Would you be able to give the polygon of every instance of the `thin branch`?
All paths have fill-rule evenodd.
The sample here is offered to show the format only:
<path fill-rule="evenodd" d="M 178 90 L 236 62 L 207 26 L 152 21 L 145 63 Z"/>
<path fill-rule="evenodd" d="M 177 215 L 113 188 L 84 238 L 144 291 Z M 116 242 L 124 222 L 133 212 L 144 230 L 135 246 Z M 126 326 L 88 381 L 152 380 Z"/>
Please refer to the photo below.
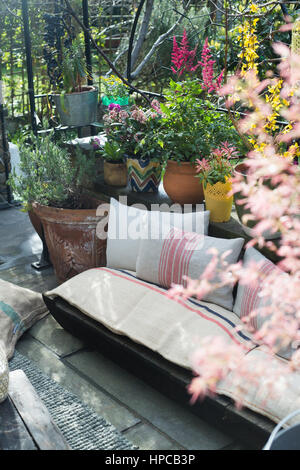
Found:
<path fill-rule="evenodd" d="M 158 37 L 158 38 L 152 46 L 150 50 L 142 61 L 137 67 L 133 73 L 132 71 L 131 77 L 134 78 L 138 75 L 153 55 L 158 47 L 161 45 L 164 40 L 170 36 L 170 35 L 174 30 L 182 21 L 184 17 L 182 14 L 170 29 L 163 34 Z M 184 9 L 184 13 L 189 9 L 191 2 L 191 0 L 189 0 L 185 6 Z"/>
<path fill-rule="evenodd" d="M 94 38 L 91 34 L 88 28 L 85 27 L 85 26 L 74 11 L 70 4 L 69 0 L 64 0 L 66 4 L 68 13 L 69 12 L 81 28 L 87 35 L 90 40 L 97 51 L 103 58 L 108 64 L 112 70 L 122 81 L 126 85 L 134 92 L 139 94 L 150 104 L 152 103 L 145 93 L 140 90 L 134 86 L 130 84 L 116 68 L 111 60 L 107 56 L 103 51 L 101 47 L 99 47 Z"/>

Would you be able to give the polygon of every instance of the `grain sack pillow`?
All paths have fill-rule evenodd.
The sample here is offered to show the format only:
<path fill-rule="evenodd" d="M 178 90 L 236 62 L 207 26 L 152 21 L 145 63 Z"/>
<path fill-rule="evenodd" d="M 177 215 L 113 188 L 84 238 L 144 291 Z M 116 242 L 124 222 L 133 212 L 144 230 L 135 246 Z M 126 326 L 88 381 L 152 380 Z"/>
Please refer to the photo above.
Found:
<path fill-rule="evenodd" d="M 212 254 L 208 253 L 211 248 L 216 248 L 220 256 L 229 250 L 230 251 L 225 259 L 229 264 L 237 262 L 239 256 L 244 243 L 244 238 L 227 239 L 223 239 L 206 236 L 190 232 L 183 232 L 175 228 L 169 228 L 167 233 L 167 228 L 164 228 L 164 239 L 160 240 L 151 239 L 145 240 L 141 240 L 139 250 L 136 267 L 136 273 L 137 277 L 146 281 L 168 288 L 173 284 L 184 285 L 184 276 L 194 279 L 199 279 L 212 258 Z M 202 300 L 216 304 L 229 310 L 232 310 L 233 302 L 232 286 L 227 285 L 219 288 L 205 295 Z M 215 277 L 211 282 L 216 283 L 218 279 L 217 273 Z"/>
<path fill-rule="evenodd" d="M 145 227 L 149 228 L 152 238 L 158 238 L 161 231 L 161 225 L 168 224 L 182 230 L 196 232 L 200 234 L 207 234 L 209 222 L 209 211 L 199 210 L 204 208 L 201 204 L 198 211 L 185 213 L 179 212 L 169 212 L 167 204 L 160 205 L 156 205 L 158 210 L 148 210 L 120 203 L 111 197 L 108 225 L 107 242 L 107 268 L 126 269 L 136 272 L 136 262 L 139 249 L 140 240 L 149 236 L 145 231 Z M 178 206 L 177 210 L 182 210 Z"/>
<path fill-rule="evenodd" d="M 243 267 L 247 268 L 254 261 L 258 267 L 256 269 L 262 278 L 259 282 L 245 285 L 238 283 L 238 288 L 233 308 L 233 312 L 237 314 L 240 319 L 249 317 L 250 326 L 253 331 L 258 331 L 269 317 L 259 313 L 261 309 L 270 305 L 272 300 L 267 296 L 261 296 L 264 279 L 267 279 L 269 275 L 288 276 L 286 274 L 257 250 L 255 248 L 249 247 L 245 252 L 243 259 Z M 287 348 L 278 352 L 279 355 L 286 358 L 289 358 L 293 352 L 291 348 Z M 256 315 L 249 315 L 255 311 Z"/>
<path fill-rule="evenodd" d="M 4 346 L 8 360 L 12 357 L 14 352 L 15 346 L 21 335 L 35 323 L 46 315 L 48 311 L 41 294 L 32 291 L 18 286 L 6 281 L 0 279 L 0 341 Z"/>
<path fill-rule="evenodd" d="M 243 285 L 239 282 L 235 302 L 232 310 L 242 319 L 249 316 L 252 311 L 257 310 L 269 304 L 271 300 L 265 297 L 260 296 L 264 284 L 259 283 Z M 245 251 L 243 259 L 243 267 L 247 268 L 253 262 L 257 263 L 257 271 L 262 277 L 267 276 L 276 270 L 280 274 L 284 273 L 273 263 L 264 256 L 257 250 L 251 247 Z M 254 331 L 260 328 L 266 317 L 262 317 L 258 314 L 251 319 L 251 325 Z"/>

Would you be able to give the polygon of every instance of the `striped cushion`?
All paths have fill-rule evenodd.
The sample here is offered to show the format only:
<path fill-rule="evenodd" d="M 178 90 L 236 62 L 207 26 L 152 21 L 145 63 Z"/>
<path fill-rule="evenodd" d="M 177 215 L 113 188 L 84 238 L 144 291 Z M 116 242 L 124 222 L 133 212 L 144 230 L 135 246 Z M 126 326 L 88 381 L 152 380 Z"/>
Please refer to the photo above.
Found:
<path fill-rule="evenodd" d="M 263 297 L 259 297 L 262 290 L 262 283 L 251 283 L 253 284 L 243 285 L 239 283 L 235 302 L 232 310 L 242 319 L 249 316 L 252 311 L 259 312 L 260 309 L 270 304 L 270 299 Z M 283 272 L 274 264 L 260 253 L 260 252 L 253 248 L 248 248 L 243 258 L 243 266 L 246 267 L 252 262 L 256 262 L 258 266 L 257 270 L 259 274 L 265 278 L 270 274 L 277 270 L 279 275 Z M 260 328 L 263 322 L 266 318 L 259 315 L 259 313 L 249 318 L 251 326 L 255 332 Z"/>
<path fill-rule="evenodd" d="M 242 238 L 230 239 L 223 239 L 200 235 L 190 232 L 183 232 L 175 228 L 170 228 L 164 240 L 141 240 L 136 266 L 136 272 L 138 277 L 144 280 L 169 288 L 174 284 L 185 285 L 185 276 L 194 279 L 199 279 L 213 256 L 208 252 L 212 248 L 217 249 L 220 255 L 228 251 L 226 261 L 231 264 L 236 262 L 241 251 L 244 241 Z M 232 286 L 227 285 L 222 287 L 218 288 L 204 296 L 203 300 L 219 305 L 229 310 L 232 310 L 233 301 Z M 211 283 L 218 283 L 219 277 L 217 273 Z"/>

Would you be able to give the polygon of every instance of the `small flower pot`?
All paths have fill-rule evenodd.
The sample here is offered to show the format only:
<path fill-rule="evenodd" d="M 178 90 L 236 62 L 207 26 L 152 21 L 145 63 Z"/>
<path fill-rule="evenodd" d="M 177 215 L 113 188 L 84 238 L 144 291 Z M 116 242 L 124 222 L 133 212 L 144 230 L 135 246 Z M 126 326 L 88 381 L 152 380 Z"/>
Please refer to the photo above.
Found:
<path fill-rule="evenodd" d="M 104 106 L 108 106 L 111 104 L 118 104 L 121 106 L 128 106 L 129 104 L 129 97 L 120 97 L 106 96 L 106 95 L 102 97 L 102 103 Z"/>
<path fill-rule="evenodd" d="M 177 163 L 176 161 L 168 160 L 166 170 L 163 181 L 163 185 L 166 193 L 174 203 L 178 203 L 182 205 L 187 204 L 195 204 L 202 203 L 204 198 L 202 186 L 196 176 L 197 174 L 195 165 L 188 162 Z"/>
<path fill-rule="evenodd" d="M 233 201 L 233 196 L 228 197 L 228 193 L 232 190 L 232 185 L 230 181 L 228 181 L 224 183 L 219 182 L 213 185 L 207 184 L 205 189 L 203 186 L 206 209 L 210 211 L 210 221 L 219 223 L 226 222 L 230 219 Z"/>
<path fill-rule="evenodd" d="M 104 180 L 105 184 L 118 187 L 122 187 L 127 186 L 128 173 L 127 172 L 127 167 L 126 163 L 122 162 L 114 162 L 104 161 L 103 167 L 104 173 Z"/>
<path fill-rule="evenodd" d="M 137 192 L 157 192 L 161 179 L 162 168 L 160 163 L 155 162 L 148 158 L 139 158 L 127 157 L 127 167 L 130 186 L 132 191 Z"/>

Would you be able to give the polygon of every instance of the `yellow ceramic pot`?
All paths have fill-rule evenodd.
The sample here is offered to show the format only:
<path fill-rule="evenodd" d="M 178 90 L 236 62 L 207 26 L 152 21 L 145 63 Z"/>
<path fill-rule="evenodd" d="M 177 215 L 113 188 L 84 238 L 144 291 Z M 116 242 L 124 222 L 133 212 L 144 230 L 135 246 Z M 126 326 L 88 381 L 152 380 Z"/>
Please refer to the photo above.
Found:
<path fill-rule="evenodd" d="M 227 181 L 226 183 L 219 182 L 213 185 L 207 184 L 206 189 L 203 186 L 206 209 L 210 211 L 210 221 L 215 222 L 226 222 L 230 219 L 233 201 L 233 196 L 227 197 L 228 193 L 231 191 L 232 187 L 231 181 Z"/>

